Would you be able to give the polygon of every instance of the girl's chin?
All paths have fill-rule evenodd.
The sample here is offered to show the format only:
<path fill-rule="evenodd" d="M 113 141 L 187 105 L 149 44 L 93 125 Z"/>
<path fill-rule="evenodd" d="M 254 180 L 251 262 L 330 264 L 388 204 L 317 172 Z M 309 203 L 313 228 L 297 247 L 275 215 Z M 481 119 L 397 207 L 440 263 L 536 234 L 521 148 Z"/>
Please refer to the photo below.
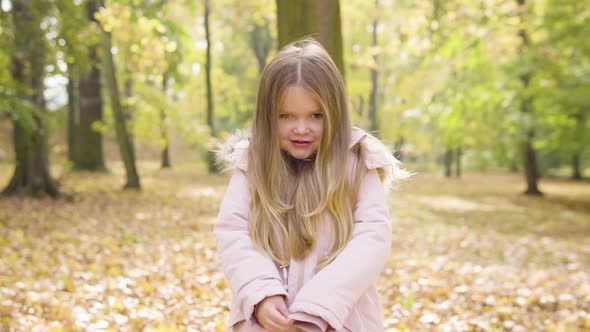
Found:
<path fill-rule="evenodd" d="M 311 152 L 305 151 L 294 151 L 290 150 L 292 151 L 286 151 L 292 158 L 297 159 L 307 159 L 313 156 L 315 152 L 316 151 L 309 151 Z"/>

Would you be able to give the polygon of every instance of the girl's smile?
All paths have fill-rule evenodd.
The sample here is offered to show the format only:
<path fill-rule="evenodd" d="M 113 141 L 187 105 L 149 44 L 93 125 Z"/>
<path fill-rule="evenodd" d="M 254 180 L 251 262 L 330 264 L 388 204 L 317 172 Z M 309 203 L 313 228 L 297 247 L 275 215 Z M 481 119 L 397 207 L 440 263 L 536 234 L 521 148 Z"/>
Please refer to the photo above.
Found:
<path fill-rule="evenodd" d="M 312 142 L 310 141 L 292 140 L 291 143 L 297 147 L 305 147 L 309 146 Z"/>

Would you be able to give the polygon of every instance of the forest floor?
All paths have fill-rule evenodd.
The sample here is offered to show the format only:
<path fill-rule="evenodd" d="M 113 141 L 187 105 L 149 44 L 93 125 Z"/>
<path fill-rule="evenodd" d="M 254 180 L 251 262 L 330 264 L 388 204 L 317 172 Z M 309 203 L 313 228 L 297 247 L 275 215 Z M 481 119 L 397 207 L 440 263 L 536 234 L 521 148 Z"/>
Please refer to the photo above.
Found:
<path fill-rule="evenodd" d="M 62 190 L 72 195 L 70 199 L 0 198 L 0 331 L 224 331 L 231 293 L 217 261 L 212 228 L 228 179 L 227 175 L 209 176 L 201 165 L 176 165 L 172 170 L 160 170 L 157 163 L 143 162 L 139 166 L 143 188 L 141 192 L 121 190 L 124 178 L 121 163 L 109 163 L 111 173 L 95 174 L 82 172 L 61 174 L 56 170 Z M 541 179 L 540 188 L 546 194 L 541 197 L 524 197 L 522 175 L 503 173 L 467 173 L 460 179 L 449 179 L 429 174 L 418 174 L 391 196 L 394 238 L 390 258 L 378 282 L 387 331 L 590 331 L 590 182 L 575 182 L 563 179 Z M 6 185 L 12 172 L 12 165 L 0 163 L 0 184 Z"/>

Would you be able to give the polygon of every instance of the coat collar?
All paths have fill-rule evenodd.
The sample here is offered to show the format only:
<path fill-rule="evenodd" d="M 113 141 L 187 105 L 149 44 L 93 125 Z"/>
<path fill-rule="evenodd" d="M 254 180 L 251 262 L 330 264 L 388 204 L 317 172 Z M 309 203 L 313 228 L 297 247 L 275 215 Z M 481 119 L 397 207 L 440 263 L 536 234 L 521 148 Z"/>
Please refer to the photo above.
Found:
<path fill-rule="evenodd" d="M 407 179 L 414 174 L 402 168 L 401 162 L 394 157 L 390 149 L 386 146 L 378 139 L 357 127 L 352 127 L 349 149 L 351 149 L 359 143 L 364 153 L 364 162 L 368 169 L 377 169 L 383 183 L 388 187 L 395 185 L 398 181 Z M 217 162 L 223 170 L 232 170 L 236 168 L 247 172 L 248 162 L 248 151 L 250 136 L 250 132 L 246 130 L 237 130 L 234 134 L 230 135 L 219 148 L 215 150 L 216 158 Z"/>

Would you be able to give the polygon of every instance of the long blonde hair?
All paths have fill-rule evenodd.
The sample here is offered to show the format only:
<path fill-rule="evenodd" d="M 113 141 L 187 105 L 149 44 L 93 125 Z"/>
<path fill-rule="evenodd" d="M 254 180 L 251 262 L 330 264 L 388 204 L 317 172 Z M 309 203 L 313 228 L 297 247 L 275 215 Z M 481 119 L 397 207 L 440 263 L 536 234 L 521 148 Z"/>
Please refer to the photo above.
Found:
<path fill-rule="evenodd" d="M 319 269 L 331 262 L 350 240 L 353 226 L 351 186 L 349 179 L 350 154 L 349 149 L 351 128 L 344 83 L 336 66 L 326 51 L 314 39 L 305 39 L 286 46 L 269 62 L 262 74 L 252 126 L 252 135 L 249 147 L 247 174 L 252 192 L 250 211 L 249 233 L 254 243 L 268 254 L 279 264 L 287 265 L 291 257 L 298 259 L 304 258 L 315 245 L 319 227 L 325 212 L 331 214 L 332 242 L 330 253 L 319 262 Z M 283 94 L 289 86 L 301 86 L 314 95 L 324 114 L 324 128 L 320 145 L 312 165 L 297 171 L 290 166 L 289 157 L 281 151 L 278 138 L 277 122 Z"/>

